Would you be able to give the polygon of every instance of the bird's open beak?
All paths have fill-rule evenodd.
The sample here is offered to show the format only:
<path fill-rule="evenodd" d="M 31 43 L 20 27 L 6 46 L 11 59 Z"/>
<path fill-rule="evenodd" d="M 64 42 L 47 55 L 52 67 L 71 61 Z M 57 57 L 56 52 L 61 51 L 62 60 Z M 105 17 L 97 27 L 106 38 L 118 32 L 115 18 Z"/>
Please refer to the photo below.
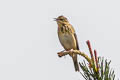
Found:
<path fill-rule="evenodd" d="M 55 22 L 56 20 L 57 22 L 57 18 L 53 18 Z"/>

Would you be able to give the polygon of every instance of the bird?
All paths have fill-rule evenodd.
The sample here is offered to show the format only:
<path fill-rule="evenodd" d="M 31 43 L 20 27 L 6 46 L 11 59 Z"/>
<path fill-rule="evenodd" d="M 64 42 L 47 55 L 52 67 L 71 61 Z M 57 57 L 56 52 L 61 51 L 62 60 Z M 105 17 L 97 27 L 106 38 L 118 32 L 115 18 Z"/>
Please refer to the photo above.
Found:
<path fill-rule="evenodd" d="M 73 50 L 79 50 L 78 39 L 77 41 L 77 36 L 73 27 L 69 22 L 67 18 L 65 16 L 61 15 L 61 16 L 56 17 L 58 18 L 54 18 L 57 23 L 58 27 L 58 37 L 61 44 L 66 51 Z M 72 54 L 72 56 L 71 56 L 73 60 L 75 71 L 78 71 L 79 72 L 78 60 L 77 59 L 77 54 Z"/>

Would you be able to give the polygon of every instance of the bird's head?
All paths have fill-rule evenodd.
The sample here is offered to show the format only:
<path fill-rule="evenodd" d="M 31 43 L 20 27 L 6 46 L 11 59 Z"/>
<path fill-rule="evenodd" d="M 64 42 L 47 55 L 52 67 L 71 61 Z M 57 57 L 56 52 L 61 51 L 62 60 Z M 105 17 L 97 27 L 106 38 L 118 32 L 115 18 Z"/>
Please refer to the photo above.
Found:
<path fill-rule="evenodd" d="M 58 24 L 68 24 L 69 23 L 66 17 L 62 16 L 57 17 L 59 18 L 54 18 L 56 22 L 57 21 Z"/>

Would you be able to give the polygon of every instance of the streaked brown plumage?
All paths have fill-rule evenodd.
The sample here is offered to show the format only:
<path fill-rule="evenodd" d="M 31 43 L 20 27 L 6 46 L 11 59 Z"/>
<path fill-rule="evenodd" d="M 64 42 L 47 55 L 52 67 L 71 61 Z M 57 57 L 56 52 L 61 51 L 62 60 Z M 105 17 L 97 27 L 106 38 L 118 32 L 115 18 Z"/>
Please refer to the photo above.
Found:
<path fill-rule="evenodd" d="M 66 51 L 73 49 L 74 50 L 79 50 L 79 48 L 76 34 L 74 29 L 67 19 L 67 18 L 63 16 L 59 16 L 59 17 L 55 19 L 57 21 L 58 27 L 58 36 L 61 44 L 64 48 Z M 72 57 L 74 63 L 75 71 L 79 71 L 78 61 L 77 60 L 77 55 L 75 54 L 73 54 Z"/>

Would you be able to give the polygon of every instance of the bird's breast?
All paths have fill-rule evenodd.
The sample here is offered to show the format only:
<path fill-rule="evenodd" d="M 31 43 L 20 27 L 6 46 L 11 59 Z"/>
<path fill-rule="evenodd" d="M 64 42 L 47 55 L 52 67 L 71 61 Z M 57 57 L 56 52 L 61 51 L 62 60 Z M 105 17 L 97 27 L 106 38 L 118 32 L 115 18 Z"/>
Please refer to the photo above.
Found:
<path fill-rule="evenodd" d="M 59 31 L 58 34 L 58 35 L 60 42 L 65 49 L 66 50 L 75 49 L 76 47 L 76 43 L 74 35 L 70 34 L 68 34 L 62 33 L 62 35 Z"/>

